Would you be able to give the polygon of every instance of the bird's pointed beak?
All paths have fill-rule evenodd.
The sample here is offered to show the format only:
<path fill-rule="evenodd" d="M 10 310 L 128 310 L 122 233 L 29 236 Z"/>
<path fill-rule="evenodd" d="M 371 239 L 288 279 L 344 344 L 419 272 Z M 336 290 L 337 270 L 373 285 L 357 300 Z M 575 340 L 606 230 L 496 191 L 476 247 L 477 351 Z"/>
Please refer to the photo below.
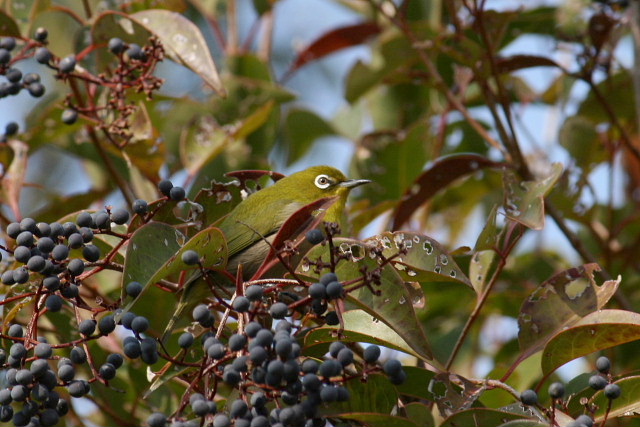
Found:
<path fill-rule="evenodd" d="M 358 186 L 372 182 L 372 181 L 365 179 L 351 179 L 353 180 L 348 180 L 340 183 L 339 186 L 347 188 L 354 188 Z"/>

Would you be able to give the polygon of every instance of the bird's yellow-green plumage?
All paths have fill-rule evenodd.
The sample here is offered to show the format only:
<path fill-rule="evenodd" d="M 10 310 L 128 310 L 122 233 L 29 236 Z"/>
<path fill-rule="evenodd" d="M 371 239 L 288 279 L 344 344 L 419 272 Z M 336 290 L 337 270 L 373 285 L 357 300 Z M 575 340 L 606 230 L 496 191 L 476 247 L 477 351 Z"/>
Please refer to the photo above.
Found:
<path fill-rule="evenodd" d="M 336 201 L 326 211 L 324 220 L 328 222 L 340 222 L 345 207 L 347 196 L 352 188 L 370 182 L 366 180 L 353 180 L 346 178 L 342 172 L 330 166 L 314 166 L 281 179 L 271 186 L 254 193 L 240 203 L 217 225 L 223 233 L 227 242 L 228 258 L 227 270 L 234 274 L 241 263 L 245 279 L 249 279 L 261 264 L 270 249 L 265 240 L 271 241 L 289 217 L 303 207 L 323 198 L 337 197 Z M 189 308 L 199 302 L 203 297 L 202 292 L 194 292 L 195 284 L 200 280 L 200 275 L 196 275 L 186 284 L 177 311 L 164 334 L 170 331 L 176 319 Z"/>
<path fill-rule="evenodd" d="M 339 222 L 343 213 L 348 193 L 354 187 L 369 182 L 368 180 L 349 180 L 341 171 L 329 166 L 315 166 L 281 179 L 271 186 L 261 190 L 241 202 L 219 225 L 227 241 L 229 260 L 228 270 L 234 273 L 239 263 L 243 263 L 245 275 L 254 272 L 266 255 L 269 246 L 263 240 L 275 235 L 289 217 L 299 209 L 322 198 L 337 197 L 336 202 L 328 208 L 324 220 L 330 222 Z M 256 246 L 253 251 L 248 248 Z"/>

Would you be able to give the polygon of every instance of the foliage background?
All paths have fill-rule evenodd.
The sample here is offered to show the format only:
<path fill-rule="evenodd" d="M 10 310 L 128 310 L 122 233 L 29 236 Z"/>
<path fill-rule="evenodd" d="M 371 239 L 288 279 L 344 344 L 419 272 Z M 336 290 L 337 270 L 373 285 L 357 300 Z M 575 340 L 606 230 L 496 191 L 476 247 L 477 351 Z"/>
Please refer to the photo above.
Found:
<path fill-rule="evenodd" d="M 615 378 L 623 382 L 623 396 L 608 413 L 616 424 L 634 422 L 622 416 L 636 411 L 638 310 L 638 196 L 640 153 L 638 142 L 640 76 L 632 58 L 638 43 L 638 2 L 570 0 L 556 3 L 461 1 L 344 1 L 326 2 L 339 11 L 322 32 L 297 42 L 295 14 L 278 13 L 294 2 L 258 1 L 251 2 L 201 1 L 133 2 L 117 6 L 102 2 L 35 2 L 24 8 L 8 1 L 1 4 L 1 34 L 29 38 L 38 26 L 48 28 L 51 51 L 60 58 L 74 52 L 89 74 L 111 73 L 115 63 L 104 45 L 113 36 L 146 44 L 150 33 L 158 36 L 169 54 L 158 72 L 167 82 L 150 98 L 128 91 L 125 96 L 136 112 L 125 118 L 129 134 L 117 136 L 111 127 L 119 113 L 87 110 L 76 124 L 65 126 L 59 120 L 63 108 L 104 104 L 111 88 L 52 78 L 56 74 L 25 59 L 20 65 L 47 75 L 47 95 L 38 103 L 25 95 L 2 100 L 3 111 L 18 102 L 31 107 L 19 137 L 0 147 L 2 170 L 2 226 L 28 215 L 43 221 L 56 221 L 82 209 L 100 209 L 106 204 L 130 205 L 135 198 L 158 199 L 155 183 L 167 175 L 188 186 L 191 200 L 214 179 L 221 180 L 225 172 L 242 169 L 293 170 L 310 163 L 336 163 L 352 176 L 376 182 L 353 195 L 350 207 L 351 236 L 367 237 L 385 230 L 402 230 L 434 237 L 453 255 L 472 286 L 426 277 L 419 281 L 427 303 L 416 315 L 428 337 L 436 361 L 405 359 L 416 378 L 431 379 L 433 366 L 468 379 L 461 397 L 454 378 L 439 378 L 447 391 L 438 397 L 424 391 L 425 382 L 415 381 L 399 391 L 399 397 L 422 408 L 397 415 L 408 423 L 452 425 L 477 407 L 512 410 L 519 390 L 537 388 L 546 407 L 551 405 L 544 392 L 563 363 L 585 356 L 579 369 L 589 372 L 600 349 L 613 360 Z M 123 286 L 117 275 L 103 274 L 92 283 L 98 293 L 116 300 Z M 122 16 L 149 13 L 147 25 L 134 24 L 130 35 L 117 22 Z M 571 394 L 588 395 L 587 376 L 577 375 L 570 383 Z M 585 409 L 574 398 L 555 412 L 574 417 Z M 519 337 L 497 331 L 510 321 L 519 320 Z M 129 381 L 144 390 L 145 380 L 132 364 Z M 602 323 L 602 342 L 581 334 Z M 186 34 L 196 37 L 193 52 L 177 43 Z M 501 424 L 504 413 L 489 413 L 485 426 Z M 602 422 L 607 404 L 599 404 L 593 414 Z M 144 420 L 148 410 L 145 404 L 133 416 Z M 90 416 L 110 422 L 109 415 L 98 411 Z M 528 51 L 539 43 L 548 48 L 544 53 Z M 167 299 L 162 308 L 170 312 L 175 301 Z M 547 128 L 546 114 L 558 124 Z M 95 351 L 112 344 L 99 341 Z"/>

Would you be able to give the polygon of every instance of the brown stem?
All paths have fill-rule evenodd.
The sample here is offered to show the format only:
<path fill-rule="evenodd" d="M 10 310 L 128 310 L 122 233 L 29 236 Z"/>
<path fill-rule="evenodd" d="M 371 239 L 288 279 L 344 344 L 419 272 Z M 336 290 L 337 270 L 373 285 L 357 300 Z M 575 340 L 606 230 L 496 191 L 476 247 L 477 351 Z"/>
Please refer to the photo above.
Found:
<path fill-rule="evenodd" d="M 87 130 L 90 138 L 97 152 L 103 161 L 105 166 L 121 191 L 128 205 L 131 206 L 135 200 L 135 196 L 128 182 L 120 175 L 115 166 L 115 165 L 104 148 L 103 148 L 101 143 L 95 132 L 95 129 L 91 126 L 87 126 Z"/>
<path fill-rule="evenodd" d="M 508 231 L 504 241 L 504 250 L 495 249 L 499 256 L 499 262 L 489 282 L 482 292 L 477 301 L 474 309 L 470 315 L 445 365 L 445 371 L 450 369 L 466 338 L 471 328 L 478 318 L 490 294 L 506 264 L 507 257 L 512 251 L 517 243 L 523 235 L 521 226 L 514 222 L 508 222 Z"/>
<path fill-rule="evenodd" d="M 371 0 L 371 4 L 379 10 L 382 15 L 386 17 L 403 32 L 414 47 L 420 59 L 427 69 L 429 76 L 433 81 L 436 88 L 446 97 L 448 102 L 458 111 L 462 114 L 465 119 L 469 124 L 485 141 L 505 155 L 506 153 L 503 146 L 496 140 L 489 133 L 470 113 L 468 109 L 462 103 L 451 90 L 442 76 L 438 71 L 436 66 L 424 49 L 425 43 L 419 40 L 406 22 L 396 16 L 390 16 L 382 6 Z M 393 2 L 387 2 L 384 4 L 394 6 Z"/>
<path fill-rule="evenodd" d="M 493 117 L 494 122 L 503 142 L 514 161 L 517 170 L 522 170 L 524 179 L 530 179 L 531 177 L 516 138 L 516 135 L 511 116 L 510 104 L 504 88 L 502 84 L 496 62 L 496 52 L 491 39 L 486 30 L 484 23 L 483 9 L 484 1 L 478 7 L 477 3 L 474 10 L 468 10 L 473 14 L 482 39 L 486 47 L 486 59 L 489 64 L 495 85 L 497 89 L 497 100 L 502 109 L 509 131 L 505 127 L 500 117 L 496 108 L 496 96 L 490 88 L 488 80 L 481 82 L 481 86 L 486 97 L 488 107 Z M 482 76 L 482 73 L 477 70 L 474 74 L 478 77 Z"/>

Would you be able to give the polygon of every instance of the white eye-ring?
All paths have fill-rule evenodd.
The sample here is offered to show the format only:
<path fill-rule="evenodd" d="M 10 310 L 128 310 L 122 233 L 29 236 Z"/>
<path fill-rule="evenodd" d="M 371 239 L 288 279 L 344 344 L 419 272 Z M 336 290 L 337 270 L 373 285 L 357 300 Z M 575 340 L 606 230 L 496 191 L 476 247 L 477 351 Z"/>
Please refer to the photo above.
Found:
<path fill-rule="evenodd" d="M 322 175 L 318 175 L 315 179 L 315 184 L 318 188 L 323 189 L 324 189 L 328 188 L 331 184 L 331 180 L 327 175 L 321 174 Z"/>

